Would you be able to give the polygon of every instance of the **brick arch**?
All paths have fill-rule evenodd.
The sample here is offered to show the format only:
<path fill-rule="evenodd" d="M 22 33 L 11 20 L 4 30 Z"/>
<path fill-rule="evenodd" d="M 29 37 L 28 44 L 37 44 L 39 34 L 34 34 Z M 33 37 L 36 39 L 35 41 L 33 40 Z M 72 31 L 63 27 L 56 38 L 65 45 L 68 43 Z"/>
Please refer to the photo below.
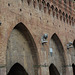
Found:
<path fill-rule="evenodd" d="M 9 40 L 8 40 L 7 51 L 6 51 L 6 61 L 8 62 L 6 64 L 7 64 L 7 66 L 6 69 L 8 69 L 7 72 L 9 72 L 10 69 L 12 67 L 13 64 L 17 62 L 19 62 L 20 64 L 23 65 L 23 66 L 26 65 L 23 63 L 25 60 L 22 60 L 22 58 L 19 57 L 19 56 L 18 57 L 19 57 L 20 61 L 17 58 L 13 57 L 14 55 L 12 56 L 10 54 L 15 54 L 12 52 L 11 51 L 14 51 L 16 49 L 17 51 L 18 52 L 18 50 L 19 48 L 22 47 L 22 51 L 25 51 L 25 49 L 24 49 L 25 47 L 24 46 L 23 47 L 21 45 L 20 42 L 23 43 L 21 42 L 22 40 L 20 38 L 23 38 L 23 42 L 24 44 L 22 45 L 27 44 L 27 49 L 29 49 L 30 50 L 29 53 L 27 51 L 25 52 L 26 54 L 28 53 L 31 58 L 30 62 L 29 61 L 27 61 L 27 63 L 29 62 L 30 63 L 32 64 L 33 63 L 33 65 L 31 66 L 38 65 L 39 63 L 38 51 L 37 51 L 37 47 L 36 47 L 35 41 L 34 41 L 33 36 L 31 34 L 30 31 L 27 29 L 27 27 L 25 27 L 25 25 L 22 22 L 19 23 L 13 29 L 10 35 Z M 20 42 L 17 43 L 17 44 L 20 44 L 19 46 L 17 45 L 17 47 L 13 45 L 16 45 L 14 42 L 14 40 L 16 41 L 17 39 L 20 39 L 20 40 L 17 40 L 20 41 Z M 33 67 L 34 68 L 34 72 L 36 74 L 38 73 L 38 68 L 35 67 Z M 12 46 L 12 48 L 14 47 L 16 47 L 14 50 L 13 50 L 10 48 L 10 44 L 13 44 L 11 45 Z M 20 53 L 21 51 L 18 53 L 17 54 L 20 55 L 20 54 L 22 55 L 24 52 L 22 52 L 22 54 Z M 26 60 L 29 60 L 30 58 L 27 58 L 28 56 L 26 55 Z M 17 39 L 16 40 L 12 38 L 14 38 L 14 36 L 17 37 Z M 19 37 L 19 35 L 23 37 Z M 23 55 L 25 59 L 25 56 Z M 14 58 L 14 59 L 11 59 L 11 58 Z M 15 34 L 17 32 L 17 34 Z M 17 47 L 19 47 L 18 49 Z M 12 50 L 10 51 L 10 49 Z M 12 62 L 10 63 L 10 61 Z M 8 66 L 9 64 L 10 66 Z M 24 39 L 25 39 L 25 42 Z M 12 57 L 10 58 L 10 57 Z M 22 61 L 24 61 L 22 62 Z M 15 34 L 15 35 L 14 34 Z M 21 35 L 20 35 L 21 34 Z M 19 37 L 19 38 L 18 37 Z M 11 39 L 10 38 L 11 38 Z M 13 40 L 13 41 L 12 41 Z M 21 41 L 20 41 L 21 40 Z M 11 43 L 10 42 L 11 42 Z M 12 43 L 13 42 L 13 43 Z M 20 46 L 20 47 L 19 47 Z M 24 47 L 24 48 L 23 48 Z M 27 52 L 27 53 L 26 53 Z M 9 69 L 8 68 L 9 68 Z"/>
<path fill-rule="evenodd" d="M 59 47 L 61 46 L 62 50 L 64 51 L 62 44 L 60 40 L 60 39 L 56 33 L 54 33 L 51 38 L 52 39 L 54 40 L 57 45 L 59 45 L 59 42 L 60 44 L 61 45 L 57 47 Z M 60 49 L 61 48 L 59 48 L 59 49 Z"/>
<path fill-rule="evenodd" d="M 54 41 L 57 45 L 57 47 L 61 55 L 63 56 L 65 55 L 61 53 L 64 53 L 64 49 L 61 41 L 60 40 L 60 39 L 56 33 L 54 33 L 51 38 L 51 39 L 55 40 Z M 62 59 L 64 60 L 66 59 Z M 64 62 L 65 62 L 66 61 L 64 61 Z"/>
<path fill-rule="evenodd" d="M 50 54 L 50 57 L 51 59 L 50 60 L 53 60 L 50 62 L 50 65 L 51 63 L 54 63 L 60 73 L 62 73 L 62 75 L 65 75 L 66 74 L 66 68 L 64 66 L 67 63 L 65 62 L 65 54 L 64 54 L 64 49 L 62 44 L 59 38 L 55 32 L 52 36 L 50 40 L 50 49 L 53 50 L 53 52 L 52 55 Z M 60 68 L 63 68 L 60 70 Z M 53 56 L 52 56 L 53 55 Z M 54 59 L 53 58 L 54 58 Z M 55 61 L 55 62 L 54 62 Z"/>

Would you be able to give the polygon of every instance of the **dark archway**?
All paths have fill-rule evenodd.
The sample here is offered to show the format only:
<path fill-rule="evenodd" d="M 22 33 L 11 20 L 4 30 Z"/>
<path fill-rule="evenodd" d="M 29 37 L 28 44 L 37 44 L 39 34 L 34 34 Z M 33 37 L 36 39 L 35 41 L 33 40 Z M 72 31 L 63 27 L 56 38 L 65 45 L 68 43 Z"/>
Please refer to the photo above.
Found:
<path fill-rule="evenodd" d="M 74 39 L 73 43 L 74 49 L 75 47 L 75 41 Z"/>
<path fill-rule="evenodd" d="M 49 68 L 49 74 L 52 75 L 60 75 L 57 69 L 54 64 L 51 64 Z"/>
<path fill-rule="evenodd" d="M 28 75 L 28 74 L 24 68 L 23 66 L 22 66 L 18 63 L 17 63 L 13 65 L 10 70 L 8 74 L 6 75 Z"/>
<path fill-rule="evenodd" d="M 75 75 L 75 64 L 73 62 L 72 66 L 73 70 L 73 75 Z M 73 44 L 74 49 L 73 53 L 75 54 L 75 41 L 74 39 Z"/>
<path fill-rule="evenodd" d="M 73 75 L 75 75 L 75 64 L 73 62 L 72 66 L 73 70 Z"/>

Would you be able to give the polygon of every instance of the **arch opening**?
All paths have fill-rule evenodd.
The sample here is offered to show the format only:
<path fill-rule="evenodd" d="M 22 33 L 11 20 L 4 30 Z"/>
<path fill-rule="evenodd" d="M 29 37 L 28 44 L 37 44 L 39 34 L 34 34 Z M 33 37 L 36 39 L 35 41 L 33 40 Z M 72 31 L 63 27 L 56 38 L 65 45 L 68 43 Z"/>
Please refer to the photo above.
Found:
<path fill-rule="evenodd" d="M 49 67 L 49 71 L 50 75 L 60 75 L 55 65 L 53 64 L 52 63 Z"/>
<path fill-rule="evenodd" d="M 7 75 L 28 75 L 28 74 L 24 68 L 23 66 L 18 63 L 15 63 L 11 68 Z"/>
<path fill-rule="evenodd" d="M 65 75 L 66 73 L 66 68 L 64 67 L 65 63 L 65 61 L 64 50 L 61 42 L 59 38 L 56 33 L 54 33 L 51 38 L 50 41 L 50 50 L 49 48 L 50 52 L 49 50 L 50 54 L 49 58 L 50 56 L 49 60 L 50 58 L 50 63 L 56 64 L 55 65 L 57 68 L 59 72 L 59 74 L 58 75 L 60 74 Z M 54 74 L 53 73 L 53 75 L 54 75 Z M 57 75 L 57 74 L 56 73 L 56 75 Z"/>
<path fill-rule="evenodd" d="M 74 39 L 73 43 L 74 49 L 75 47 L 75 41 Z"/>
<path fill-rule="evenodd" d="M 7 46 L 6 57 L 6 62 L 7 64 L 6 69 L 7 75 L 13 65 L 17 62 L 21 64 L 25 69 L 29 75 L 34 75 L 38 74 L 38 68 L 32 66 L 37 65 L 38 65 L 39 61 L 38 53 L 36 45 L 32 35 L 31 34 L 27 27 L 24 27 L 26 26 L 22 23 L 18 23 L 14 28 L 12 31 L 8 40 Z"/>

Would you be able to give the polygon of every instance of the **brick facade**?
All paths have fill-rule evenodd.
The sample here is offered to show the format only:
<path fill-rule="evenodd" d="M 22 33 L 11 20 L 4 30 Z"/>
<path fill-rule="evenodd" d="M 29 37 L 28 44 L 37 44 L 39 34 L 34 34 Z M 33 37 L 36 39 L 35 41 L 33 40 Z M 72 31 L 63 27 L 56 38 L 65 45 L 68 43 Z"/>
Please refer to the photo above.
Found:
<path fill-rule="evenodd" d="M 67 43 L 72 42 L 74 43 L 75 37 L 75 2 L 73 1 L 70 2 L 71 3 L 71 7 L 68 0 L 66 0 L 66 3 L 62 0 L 59 3 L 59 0 L 23 0 L 1 0 L 0 3 L 0 75 L 5 75 L 9 72 L 7 70 L 9 69 L 17 62 L 19 63 L 25 68 L 29 75 L 49 75 L 49 67 L 51 64 L 52 63 L 55 65 L 61 75 L 73 75 L 73 71 L 72 64 L 75 64 L 75 44 L 73 44 L 73 48 L 67 49 Z M 17 32 L 14 31 L 14 27 L 18 25 L 20 26 L 19 29 L 22 35 L 21 36 L 24 36 L 28 43 L 28 44 L 25 43 L 27 48 L 25 48 L 31 52 L 28 53 L 25 49 L 25 53 L 29 55 L 29 56 L 23 59 L 21 57 L 22 57 L 20 54 L 20 60 L 18 61 L 18 59 L 13 56 L 8 56 L 8 54 L 12 53 L 14 56 L 14 53 L 13 48 L 16 52 L 15 46 L 19 51 L 21 44 L 18 48 L 18 45 L 15 45 L 14 47 L 14 40 L 12 36 L 14 36 L 15 40 L 17 40 L 20 36 L 20 35 L 16 34 Z M 46 33 L 48 34 L 47 42 L 48 41 L 46 44 L 42 45 L 41 41 L 41 37 Z M 54 49 L 53 54 L 53 59 L 51 56 L 49 52 L 49 48 L 51 47 Z M 39 65 L 41 66 L 36 69 L 32 70 L 32 66 L 33 64 L 38 66 Z M 25 39 L 23 38 L 19 40 L 18 39 L 18 44 L 23 41 Z M 11 44 L 12 47 L 11 49 L 7 49 L 7 46 L 11 47 L 10 46 Z M 11 43 L 10 45 L 10 42 L 8 46 L 8 42 L 11 38 Z M 53 38 L 51 37 L 56 36 L 57 39 Z M 30 66 L 25 67 L 27 66 L 26 65 L 25 63 L 27 63 L 27 65 L 31 65 Z M 10 60 L 11 61 L 12 61 L 9 67 Z M 14 32 L 16 33 L 14 34 L 16 35 L 12 34 Z M 20 53 L 18 51 L 18 56 Z M 16 36 L 19 36 L 19 37 L 16 38 Z M 12 59 L 8 58 L 11 57 L 12 57 Z M 65 68 L 61 67 L 64 66 L 65 66 Z M 24 54 L 23 57 L 25 57 Z M 22 26 L 19 25 L 24 25 Z M 51 41 L 51 46 L 50 44 Z M 16 28 L 17 29 L 18 27 Z M 65 54 L 62 54 L 63 53 Z M 31 64 L 30 63 L 31 61 Z M 66 71 L 63 71 L 64 70 Z"/>

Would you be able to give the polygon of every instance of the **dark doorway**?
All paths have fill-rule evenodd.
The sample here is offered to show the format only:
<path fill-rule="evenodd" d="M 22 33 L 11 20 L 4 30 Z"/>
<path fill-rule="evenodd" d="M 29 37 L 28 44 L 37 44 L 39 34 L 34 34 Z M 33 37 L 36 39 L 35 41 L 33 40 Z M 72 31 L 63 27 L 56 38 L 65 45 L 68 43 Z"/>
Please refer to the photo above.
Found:
<path fill-rule="evenodd" d="M 60 75 L 57 69 L 54 65 L 55 64 L 51 64 L 49 68 L 49 74 L 52 75 Z"/>
<path fill-rule="evenodd" d="M 73 71 L 73 75 L 75 75 L 75 65 L 73 63 L 72 65 Z"/>
<path fill-rule="evenodd" d="M 75 47 L 75 41 L 74 39 L 73 43 L 74 49 Z"/>
<path fill-rule="evenodd" d="M 22 66 L 18 63 L 17 63 L 13 65 L 10 70 L 8 74 L 6 75 L 28 75 L 28 74 Z"/>
<path fill-rule="evenodd" d="M 73 62 L 72 66 L 73 70 L 73 75 L 75 75 L 75 65 Z M 74 51 L 73 52 L 74 54 L 72 55 L 75 55 L 75 39 L 73 42 Z M 73 61 L 74 62 L 74 58 Z"/>

